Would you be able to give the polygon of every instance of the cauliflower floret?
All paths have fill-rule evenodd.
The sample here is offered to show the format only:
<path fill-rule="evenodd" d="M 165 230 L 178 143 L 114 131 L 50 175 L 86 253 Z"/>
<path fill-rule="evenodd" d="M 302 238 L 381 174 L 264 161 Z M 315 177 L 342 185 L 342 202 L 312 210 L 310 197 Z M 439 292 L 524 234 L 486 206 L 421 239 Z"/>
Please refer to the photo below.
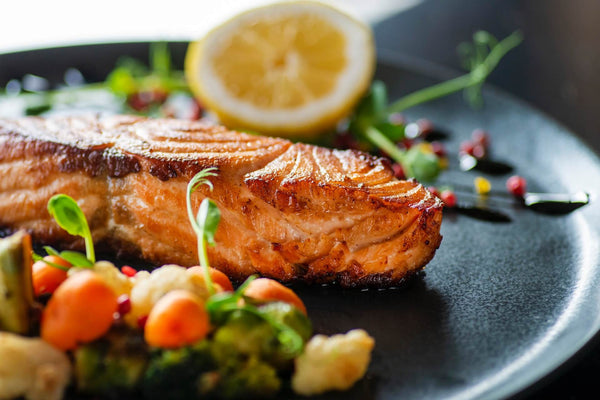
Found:
<path fill-rule="evenodd" d="M 113 290 L 117 296 L 123 295 L 124 294 L 129 295 L 133 287 L 133 283 L 132 279 L 125 275 L 113 264 L 107 261 L 100 261 L 94 264 L 94 271 L 103 277 L 106 282 Z"/>
<path fill-rule="evenodd" d="M 364 330 L 356 329 L 344 334 L 340 334 L 329 337 L 322 335 L 316 335 L 307 343 L 304 353 L 295 360 L 295 370 L 292 380 L 292 388 L 296 393 L 307 396 L 319 394 L 331 390 L 345 390 L 349 388 L 365 374 L 370 361 L 371 354 L 375 341 Z"/>
<path fill-rule="evenodd" d="M 159 299 L 170 291 L 180 289 L 189 291 L 206 300 L 209 296 L 203 276 L 180 266 L 174 265 L 165 265 L 151 272 L 148 277 L 137 280 L 131 292 L 130 298 L 132 307 L 131 311 L 126 317 L 126 321 L 131 324 L 135 325 L 140 317 L 147 316 L 154 305 Z"/>
<path fill-rule="evenodd" d="M 10 333 L 0 332 L 0 383 L 0 399 L 12 399 L 22 397 L 28 400 L 60 400 L 71 376 L 71 366 L 69 360 L 65 354 L 38 338 L 26 338 Z"/>
<path fill-rule="evenodd" d="M 135 282 L 135 278 L 130 278 L 122 273 L 115 265 L 107 261 L 99 261 L 94 264 L 92 270 L 102 277 L 107 284 L 111 287 L 117 296 L 124 294 L 129 295 Z M 68 275 L 70 276 L 81 271 L 90 270 L 90 268 L 77 267 L 69 269 Z"/>

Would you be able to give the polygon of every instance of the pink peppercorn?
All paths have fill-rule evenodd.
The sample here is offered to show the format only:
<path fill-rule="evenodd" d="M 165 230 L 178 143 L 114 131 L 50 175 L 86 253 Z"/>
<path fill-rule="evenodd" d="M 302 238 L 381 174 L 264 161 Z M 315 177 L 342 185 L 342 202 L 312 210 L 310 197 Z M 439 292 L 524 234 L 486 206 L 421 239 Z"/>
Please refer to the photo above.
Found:
<path fill-rule="evenodd" d="M 447 153 L 445 148 L 443 144 L 442 143 L 437 141 L 433 141 L 432 143 L 431 141 L 431 147 L 434 154 L 439 157 L 445 157 Z"/>
<path fill-rule="evenodd" d="M 405 117 L 402 114 L 398 113 L 392 113 L 390 116 L 389 114 L 388 121 L 391 123 L 395 125 L 400 125 L 398 126 L 406 125 L 407 121 Z"/>
<path fill-rule="evenodd" d="M 425 137 L 434 130 L 434 126 L 432 122 L 430 120 L 426 119 L 420 119 L 416 122 L 419 128 L 419 136 L 424 137 Z"/>
<path fill-rule="evenodd" d="M 136 275 L 137 271 L 132 267 L 126 265 L 121 267 L 121 272 L 125 275 L 129 277 L 132 277 Z"/>
<path fill-rule="evenodd" d="M 460 153 L 463 154 L 473 155 L 473 149 L 475 145 L 473 142 L 469 141 L 463 141 L 460 145 Z"/>
<path fill-rule="evenodd" d="M 440 193 L 438 189 L 436 187 L 432 186 L 431 186 L 427 188 L 431 194 L 439 198 L 440 197 Z"/>
<path fill-rule="evenodd" d="M 456 196 L 454 192 L 450 190 L 445 190 L 441 192 L 440 197 L 443 202 L 444 202 L 445 206 L 451 208 L 456 206 L 457 200 Z"/>
<path fill-rule="evenodd" d="M 392 166 L 392 168 L 394 172 L 395 177 L 398 179 L 404 179 L 406 178 L 402 165 L 398 163 L 393 163 Z"/>
<path fill-rule="evenodd" d="M 481 129 L 475 129 L 472 133 L 472 138 L 473 142 L 479 144 L 485 148 L 489 146 L 490 141 L 489 134 L 485 131 Z"/>
<path fill-rule="evenodd" d="M 146 315 L 144 316 L 142 316 L 137 319 L 137 324 L 138 328 L 143 329 L 144 329 L 148 319 L 148 316 Z"/>
<path fill-rule="evenodd" d="M 478 143 L 475 143 L 473 147 L 471 155 L 476 158 L 479 159 L 481 159 L 485 157 L 486 155 L 486 148 L 482 145 Z"/>
<path fill-rule="evenodd" d="M 124 294 L 119 296 L 117 300 L 118 306 L 118 313 L 122 316 L 130 312 L 131 310 L 131 301 L 128 295 Z"/>
<path fill-rule="evenodd" d="M 526 188 L 527 184 L 525 179 L 522 177 L 514 175 L 507 179 L 506 185 L 508 192 L 517 197 L 523 197 L 526 192 Z"/>

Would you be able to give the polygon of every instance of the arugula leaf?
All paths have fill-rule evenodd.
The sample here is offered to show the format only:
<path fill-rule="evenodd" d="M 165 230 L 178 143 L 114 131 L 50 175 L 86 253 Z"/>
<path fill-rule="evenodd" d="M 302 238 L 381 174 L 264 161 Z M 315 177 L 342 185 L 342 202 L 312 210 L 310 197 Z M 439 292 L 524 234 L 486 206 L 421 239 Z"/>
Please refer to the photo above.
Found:
<path fill-rule="evenodd" d="M 95 263 L 95 254 L 93 240 L 90 229 L 84 214 L 73 198 L 64 194 L 59 194 L 52 197 L 49 201 L 47 206 L 48 210 L 60 227 L 67 231 L 70 235 L 80 236 L 84 239 L 86 248 L 86 255 L 91 264 Z"/>

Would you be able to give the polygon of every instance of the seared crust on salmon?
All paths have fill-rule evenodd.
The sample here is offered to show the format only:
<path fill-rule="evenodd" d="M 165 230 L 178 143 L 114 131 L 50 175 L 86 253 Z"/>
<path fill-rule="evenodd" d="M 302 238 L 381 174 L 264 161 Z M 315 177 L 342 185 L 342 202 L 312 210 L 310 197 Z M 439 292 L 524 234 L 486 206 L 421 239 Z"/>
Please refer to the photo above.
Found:
<path fill-rule="evenodd" d="M 442 206 L 440 201 L 417 182 L 396 180 L 386 160 L 355 151 L 332 150 L 305 144 L 294 144 L 286 140 L 238 133 L 208 123 L 123 116 L 102 118 L 90 116 L 86 117 L 27 118 L 0 121 L 0 227 L 9 230 L 26 228 L 37 242 L 83 249 L 83 242 L 59 229 L 45 207 L 52 194 L 65 193 L 77 200 L 89 221 L 95 242 L 110 247 L 119 254 L 137 256 L 158 264 L 172 263 L 189 266 L 197 264 L 196 238 L 187 219 L 185 196 L 187 183 L 197 172 L 208 167 L 217 167 L 219 176 L 212 178 L 214 191 L 203 188 L 193 196 L 196 208 L 206 195 L 219 205 L 223 216 L 216 235 L 217 246 L 209 248 L 210 263 L 237 280 L 256 273 L 283 281 L 338 282 L 343 286 L 388 286 L 421 269 L 433 256 L 441 241 Z"/>

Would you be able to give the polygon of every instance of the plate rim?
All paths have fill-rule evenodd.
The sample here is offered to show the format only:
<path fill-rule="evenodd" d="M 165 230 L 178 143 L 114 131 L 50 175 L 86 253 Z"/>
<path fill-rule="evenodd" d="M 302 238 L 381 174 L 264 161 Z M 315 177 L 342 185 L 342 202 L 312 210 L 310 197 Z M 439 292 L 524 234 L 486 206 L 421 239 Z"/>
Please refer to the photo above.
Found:
<path fill-rule="evenodd" d="M 570 369 L 596 346 L 600 345 L 600 319 L 595 324 L 594 328 L 589 331 L 589 335 L 582 336 L 583 342 L 564 354 L 560 360 L 543 368 L 537 368 L 538 373 L 525 384 L 513 386 L 508 384 L 498 390 L 483 393 L 486 395 L 490 395 L 494 398 L 520 398 L 534 393 L 550 383 Z M 401 68 L 413 73 L 439 80 L 443 80 L 458 76 L 462 73 L 455 70 L 417 57 L 406 55 L 394 50 L 377 48 L 377 66 L 381 63 L 396 68 Z M 576 140 L 579 145 L 589 151 L 592 161 L 600 167 L 600 152 L 589 145 L 568 127 L 550 115 L 524 100 L 494 85 L 486 83 L 484 89 L 508 100 L 513 103 L 519 104 L 534 112 L 545 120 L 558 127 L 561 135 L 568 136 Z M 25 54 L 33 54 L 46 51 L 95 47 L 128 46 L 147 46 L 154 41 L 140 40 L 139 41 L 83 43 L 79 44 L 43 47 L 5 52 L 0 53 L 0 59 Z M 167 40 L 168 44 L 184 45 L 190 42 L 185 40 Z M 600 228 L 595 230 L 596 235 L 599 236 Z"/>

